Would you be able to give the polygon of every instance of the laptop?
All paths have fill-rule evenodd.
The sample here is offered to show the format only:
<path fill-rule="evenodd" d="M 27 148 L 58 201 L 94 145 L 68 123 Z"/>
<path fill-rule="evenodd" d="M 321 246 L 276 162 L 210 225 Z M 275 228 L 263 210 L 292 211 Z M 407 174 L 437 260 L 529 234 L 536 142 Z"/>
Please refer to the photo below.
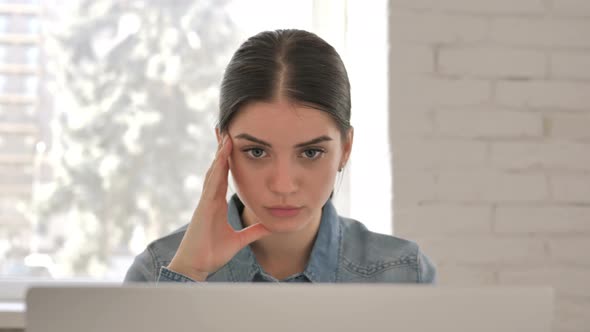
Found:
<path fill-rule="evenodd" d="M 173 331 L 274 331 L 340 331 L 469 332 L 534 332 L 549 332 L 552 326 L 554 293 L 552 288 L 536 287 L 489 287 L 465 288 L 433 286 L 378 284 L 243 284 L 208 283 L 204 284 L 171 284 L 161 285 L 138 284 L 118 286 L 74 286 L 34 287 L 28 290 L 26 301 L 26 332 L 99 332 L 135 331 L 152 332 Z"/>

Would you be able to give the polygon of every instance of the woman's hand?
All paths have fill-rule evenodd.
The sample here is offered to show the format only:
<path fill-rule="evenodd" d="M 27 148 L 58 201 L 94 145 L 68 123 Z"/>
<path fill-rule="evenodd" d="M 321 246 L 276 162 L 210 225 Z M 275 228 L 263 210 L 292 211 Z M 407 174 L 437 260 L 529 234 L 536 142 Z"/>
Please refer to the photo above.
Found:
<path fill-rule="evenodd" d="M 184 275 L 196 281 L 204 281 L 209 274 L 216 271 L 228 262 L 245 246 L 271 233 L 261 224 L 256 224 L 237 232 L 232 228 L 227 219 L 228 205 L 226 199 L 229 167 L 228 158 L 232 150 L 232 142 L 229 135 L 225 135 L 219 147 L 214 160 L 206 175 L 200 200 L 178 249 L 168 268 L 173 271 Z"/>

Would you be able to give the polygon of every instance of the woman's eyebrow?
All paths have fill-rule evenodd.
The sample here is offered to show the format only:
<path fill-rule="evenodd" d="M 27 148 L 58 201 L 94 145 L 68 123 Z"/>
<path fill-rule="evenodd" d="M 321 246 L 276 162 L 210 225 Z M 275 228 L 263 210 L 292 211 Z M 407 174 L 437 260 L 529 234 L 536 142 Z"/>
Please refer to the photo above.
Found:
<path fill-rule="evenodd" d="M 244 139 L 264 146 L 271 147 L 273 146 L 269 143 L 264 141 L 249 134 L 243 133 L 242 133 L 235 136 L 234 139 Z M 321 136 L 308 141 L 296 144 L 295 147 L 298 148 L 319 143 L 326 141 L 330 141 L 333 139 L 327 135 L 323 135 Z"/>

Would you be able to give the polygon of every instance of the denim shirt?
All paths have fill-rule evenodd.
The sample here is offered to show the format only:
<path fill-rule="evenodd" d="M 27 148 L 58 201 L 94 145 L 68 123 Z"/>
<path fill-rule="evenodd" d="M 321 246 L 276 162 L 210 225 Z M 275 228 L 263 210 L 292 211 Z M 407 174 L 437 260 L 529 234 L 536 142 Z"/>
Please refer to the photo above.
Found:
<path fill-rule="evenodd" d="M 427 256 L 423 254 L 416 243 L 395 237 L 371 232 L 360 222 L 339 216 L 332 203 L 329 199 L 322 209 L 322 216 L 317 236 L 307 265 L 304 271 L 291 276 L 283 280 L 278 280 L 266 273 L 256 260 L 250 246 L 243 247 L 231 260 L 218 270 L 210 274 L 206 280 L 210 282 L 301 282 L 324 283 L 434 283 L 436 278 L 436 269 Z M 149 244 L 146 250 L 136 257 L 125 277 L 125 282 L 166 282 L 170 281 L 193 282 L 190 278 L 166 268 L 169 264 L 178 248 L 188 224 L 178 230 Z M 228 221 L 235 230 L 243 229 L 241 215 L 244 205 L 235 194 L 228 203 Z"/>

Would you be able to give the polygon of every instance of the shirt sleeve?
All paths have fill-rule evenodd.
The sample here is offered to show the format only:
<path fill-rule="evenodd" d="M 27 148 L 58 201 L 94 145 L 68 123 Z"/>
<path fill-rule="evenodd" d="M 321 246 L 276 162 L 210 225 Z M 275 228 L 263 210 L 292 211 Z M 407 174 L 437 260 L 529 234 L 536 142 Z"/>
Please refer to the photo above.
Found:
<path fill-rule="evenodd" d="M 432 261 L 420 250 L 418 252 L 418 283 L 436 284 L 437 275 L 436 268 Z"/>
<path fill-rule="evenodd" d="M 156 282 L 156 265 L 154 257 L 152 252 L 149 246 L 146 250 L 137 256 L 135 258 L 132 264 L 128 270 L 125 277 L 124 282 Z"/>
<path fill-rule="evenodd" d="M 163 266 L 160 269 L 158 280 L 158 283 L 163 282 L 175 282 L 192 283 L 196 283 L 196 281 L 182 274 L 173 271 Z"/>

